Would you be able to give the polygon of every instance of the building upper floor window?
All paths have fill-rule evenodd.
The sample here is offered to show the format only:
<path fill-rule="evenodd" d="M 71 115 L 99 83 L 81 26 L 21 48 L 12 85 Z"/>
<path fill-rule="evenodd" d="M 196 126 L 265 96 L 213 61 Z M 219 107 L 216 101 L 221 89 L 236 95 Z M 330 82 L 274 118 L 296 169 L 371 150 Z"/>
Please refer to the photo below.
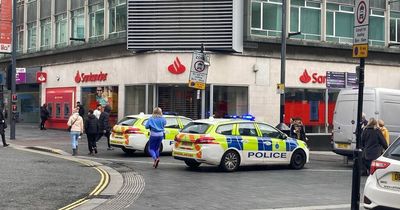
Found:
<path fill-rule="evenodd" d="M 251 33 L 255 35 L 274 36 L 280 36 L 281 32 L 282 20 L 281 15 L 282 17 L 282 4 L 280 0 L 258 1 L 253 0 L 251 3 L 252 10 L 251 21 Z"/>
<path fill-rule="evenodd" d="M 92 37 L 96 37 L 103 36 L 104 32 L 104 3 L 100 3 L 98 4 L 97 4 L 89 6 L 89 36 Z"/>
<path fill-rule="evenodd" d="M 369 41 L 370 45 L 380 46 L 384 46 L 385 44 L 385 22 L 384 11 L 382 10 L 378 10 L 372 9 L 370 14 L 369 23 L 369 29 L 370 27 L 369 34 Z"/>
<path fill-rule="evenodd" d="M 395 42 L 399 43 L 400 41 L 400 12 L 397 12 L 391 11 L 390 16 L 390 42 Z"/>
<path fill-rule="evenodd" d="M 313 40 L 321 40 L 321 4 L 320 2 L 300 0 L 292 0 L 290 7 L 290 32 L 301 32 L 301 34 L 293 37 L 293 38 L 297 38 Z"/>
<path fill-rule="evenodd" d="M 342 5 L 330 3 L 327 3 L 326 20 L 326 39 L 327 41 L 353 44 L 353 38 L 354 16 L 353 7 L 350 5 Z"/>
<path fill-rule="evenodd" d="M 127 19 L 126 10 L 127 10 L 126 5 L 126 0 L 109 0 L 109 31 L 110 35 L 113 33 L 121 32 L 126 30 L 126 17 Z"/>
<path fill-rule="evenodd" d="M 74 38 L 84 39 L 85 37 L 85 24 L 84 13 L 84 9 L 82 8 L 72 11 L 71 12 L 71 37 Z M 84 43 L 82 42 L 81 42 L 79 43 Z"/>
<path fill-rule="evenodd" d="M 29 52 L 37 51 L 36 50 L 36 48 L 37 28 L 36 22 L 32 22 L 34 23 L 28 23 L 27 26 L 28 33 L 27 46 Z"/>
<path fill-rule="evenodd" d="M 41 32 L 40 47 L 42 50 L 47 49 L 49 49 L 51 44 L 51 39 L 52 35 L 51 30 L 51 20 L 50 18 L 46 18 L 48 19 L 41 20 Z"/>
<path fill-rule="evenodd" d="M 67 22 L 67 14 L 65 13 L 63 14 L 58 15 L 55 17 L 56 21 L 56 40 L 55 38 L 56 47 L 61 47 L 66 45 L 67 43 L 67 29 L 68 31 Z"/>
<path fill-rule="evenodd" d="M 17 25 L 17 37 L 18 35 L 17 50 L 18 52 L 22 52 L 23 51 L 24 35 L 24 29 L 23 25 L 19 25 L 18 27 Z"/>

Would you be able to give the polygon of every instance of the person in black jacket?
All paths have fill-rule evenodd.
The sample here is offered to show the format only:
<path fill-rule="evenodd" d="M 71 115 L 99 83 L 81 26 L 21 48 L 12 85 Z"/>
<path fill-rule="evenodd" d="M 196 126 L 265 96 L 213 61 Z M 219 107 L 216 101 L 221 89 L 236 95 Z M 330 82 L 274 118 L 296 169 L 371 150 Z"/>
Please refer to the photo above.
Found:
<path fill-rule="evenodd" d="M 43 105 L 40 109 L 40 115 L 41 119 L 40 130 L 46 130 L 45 125 L 45 123 L 49 117 L 50 114 L 48 110 L 47 109 L 47 104 L 43 104 Z"/>
<path fill-rule="evenodd" d="M 89 155 L 93 155 L 93 150 L 97 155 L 97 150 L 96 141 L 99 134 L 99 124 L 98 120 L 93 113 L 93 110 L 89 110 L 88 116 L 86 121 L 85 122 L 84 128 L 87 135 L 88 143 Z"/>
<path fill-rule="evenodd" d="M 371 117 L 364 129 L 361 137 L 363 153 L 363 159 L 368 173 L 366 174 L 369 174 L 370 166 L 372 161 L 378 158 L 382 153 L 383 149 L 387 149 L 389 147 L 388 146 L 385 139 L 382 134 L 382 133 L 377 127 L 377 122 L 378 121 Z"/>
<path fill-rule="evenodd" d="M 78 108 L 79 106 L 79 114 L 82 118 L 83 120 L 84 118 L 85 110 L 83 106 L 83 104 L 82 106 L 78 100 L 77 105 Z"/>
<path fill-rule="evenodd" d="M 99 133 L 97 141 L 99 141 L 103 135 L 107 138 L 108 149 L 106 150 L 113 150 L 113 149 L 110 144 L 111 127 L 109 123 L 109 118 L 111 110 L 111 107 L 108 105 L 107 104 L 104 108 L 104 110 L 100 115 L 99 119 L 100 133 Z"/>
<path fill-rule="evenodd" d="M 5 128 L 7 127 L 5 119 L 2 111 L 0 111 L 0 133 L 2 140 L 3 146 L 6 147 L 10 145 L 6 143 L 5 136 Z"/>

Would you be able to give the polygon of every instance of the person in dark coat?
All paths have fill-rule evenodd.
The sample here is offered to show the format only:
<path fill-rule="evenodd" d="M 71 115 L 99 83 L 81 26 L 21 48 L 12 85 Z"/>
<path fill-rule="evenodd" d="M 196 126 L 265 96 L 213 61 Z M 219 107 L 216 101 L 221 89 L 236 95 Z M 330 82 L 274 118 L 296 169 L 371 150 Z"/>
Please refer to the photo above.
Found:
<path fill-rule="evenodd" d="M 0 112 L 0 133 L 2 140 L 3 146 L 6 147 L 10 145 L 6 143 L 5 136 L 5 128 L 7 127 L 6 122 L 4 117 L 3 112 Z"/>
<path fill-rule="evenodd" d="M 103 135 L 107 138 L 107 142 L 108 146 L 107 150 L 113 150 L 113 149 L 110 144 L 111 127 L 109 123 L 109 118 L 111 110 L 111 108 L 108 104 L 104 107 L 104 111 L 100 113 L 99 121 L 100 133 L 99 133 L 97 141 L 99 141 Z"/>
<path fill-rule="evenodd" d="M 86 133 L 88 141 L 88 143 L 89 155 L 93 155 L 93 150 L 97 155 L 97 150 L 96 141 L 99 134 L 99 124 L 98 120 L 93 113 L 93 110 L 89 110 L 88 116 L 84 124 L 84 129 Z"/>
<path fill-rule="evenodd" d="M 83 106 L 83 104 L 82 106 L 78 100 L 77 105 L 78 108 L 79 106 L 79 115 L 84 119 L 85 110 Z"/>
<path fill-rule="evenodd" d="M 363 153 L 363 160 L 368 173 L 369 174 L 370 167 L 372 161 L 377 159 L 382 153 L 383 149 L 387 149 L 389 147 L 388 146 L 385 139 L 382 134 L 382 133 L 377 126 L 377 122 L 378 121 L 371 117 L 364 129 L 361 137 Z"/>
<path fill-rule="evenodd" d="M 47 104 L 43 104 L 43 105 L 40 109 L 40 115 L 41 119 L 40 130 L 46 130 L 45 125 L 45 123 L 48 119 L 50 115 L 49 111 L 47 109 Z"/>

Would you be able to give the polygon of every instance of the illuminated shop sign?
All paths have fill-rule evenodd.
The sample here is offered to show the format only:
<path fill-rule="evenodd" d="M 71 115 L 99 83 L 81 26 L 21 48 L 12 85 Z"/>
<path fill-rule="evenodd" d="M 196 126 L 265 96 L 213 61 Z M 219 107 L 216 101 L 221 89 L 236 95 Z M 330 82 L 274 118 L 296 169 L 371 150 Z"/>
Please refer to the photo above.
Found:
<path fill-rule="evenodd" d="M 311 83 L 325 84 L 326 80 L 326 75 L 320 75 L 317 73 L 316 72 L 311 74 L 311 77 L 310 75 L 307 70 L 308 69 L 304 69 L 304 70 L 303 74 L 299 77 L 300 82 L 304 83 L 308 83 L 313 82 Z"/>
<path fill-rule="evenodd" d="M 91 82 L 102 81 L 106 81 L 107 79 L 108 74 L 101 71 L 99 72 L 101 73 L 94 73 L 90 72 L 89 74 L 81 73 L 80 74 L 79 70 L 78 70 L 75 76 L 75 81 L 76 83 L 85 82 Z"/>

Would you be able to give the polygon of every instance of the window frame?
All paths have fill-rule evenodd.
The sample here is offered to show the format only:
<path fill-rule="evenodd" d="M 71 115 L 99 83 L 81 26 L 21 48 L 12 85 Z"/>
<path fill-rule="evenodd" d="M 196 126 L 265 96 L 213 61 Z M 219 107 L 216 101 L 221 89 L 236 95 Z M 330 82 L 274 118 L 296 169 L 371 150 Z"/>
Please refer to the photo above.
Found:
<path fill-rule="evenodd" d="M 63 46 L 67 45 L 68 24 L 67 13 L 63 13 L 61 14 L 55 15 L 55 36 L 55 45 L 56 47 Z M 62 27 L 64 24 L 65 34 L 65 40 L 61 40 L 61 33 Z M 61 17 L 60 19 L 58 18 Z"/>
<path fill-rule="evenodd" d="M 235 130 L 236 128 L 235 123 L 229 123 L 225 124 L 222 124 L 217 126 L 215 130 L 215 133 L 222 135 L 235 135 Z M 224 134 L 218 131 L 219 129 L 220 128 L 225 126 L 232 126 L 231 134 Z"/>
<path fill-rule="evenodd" d="M 36 51 L 37 45 L 36 47 L 37 35 L 37 22 L 29 22 L 31 23 L 27 23 L 27 48 L 28 52 L 32 52 Z"/>
<path fill-rule="evenodd" d="M 110 35 L 115 34 L 126 31 L 127 25 L 126 21 L 124 22 L 125 24 L 125 30 L 116 30 L 118 29 L 117 24 L 117 8 L 120 7 L 125 7 L 125 13 L 127 8 L 127 4 L 126 1 L 123 1 L 115 0 L 117 3 L 114 5 L 113 6 L 110 2 L 111 1 L 113 0 L 109 0 L 109 5 L 110 5 L 109 10 L 109 32 L 108 32 Z M 114 18 L 113 16 L 114 22 L 114 29 L 112 29 L 111 24 L 111 10 L 114 10 Z M 127 14 L 126 12 L 125 14 L 125 15 L 127 19 Z"/>
<path fill-rule="evenodd" d="M 353 5 L 345 4 L 341 4 L 330 2 L 326 4 L 337 6 L 338 9 L 332 9 L 327 6 L 326 12 L 325 17 L 326 15 L 326 38 L 338 39 L 338 43 L 347 44 L 353 44 L 353 36 L 350 37 L 338 36 L 336 32 L 336 19 L 337 13 L 339 13 L 350 14 L 354 16 L 354 9 Z M 333 13 L 332 28 L 333 26 L 333 35 L 328 35 L 327 31 L 328 29 L 327 21 L 328 15 L 328 13 Z M 354 18 L 353 21 L 350 21 L 351 27 L 352 29 L 354 26 Z M 352 11 L 347 10 L 346 8 L 352 8 Z M 335 41 L 327 40 L 329 42 L 333 42 Z"/>
<path fill-rule="evenodd" d="M 88 12 L 89 26 L 88 24 L 89 30 L 89 38 L 98 38 L 104 36 L 105 32 L 104 28 L 105 24 L 105 7 L 104 3 L 98 3 L 89 6 Z M 101 12 L 103 13 L 103 25 L 102 34 L 97 34 L 97 30 L 96 23 L 98 13 L 102 13 Z M 93 7 L 96 7 L 94 11 L 94 9 L 92 10 Z M 93 25 L 92 22 L 92 15 L 93 17 Z"/>
<path fill-rule="evenodd" d="M 255 122 L 238 122 L 240 123 L 236 123 L 236 134 L 239 136 L 254 137 L 260 137 L 260 134 L 257 130 L 257 125 L 256 127 Z M 252 125 L 254 127 L 255 135 L 244 135 L 240 133 L 240 125 Z"/>
<path fill-rule="evenodd" d="M 40 36 L 40 49 L 46 49 L 50 48 L 52 40 L 52 27 L 51 18 L 48 18 L 40 20 L 40 28 L 41 32 Z M 49 32 L 49 37 L 45 36 L 47 29 L 49 29 L 50 33 Z M 48 38 L 48 45 L 44 45 L 43 43 L 45 43 L 44 39 L 45 39 Z"/>

